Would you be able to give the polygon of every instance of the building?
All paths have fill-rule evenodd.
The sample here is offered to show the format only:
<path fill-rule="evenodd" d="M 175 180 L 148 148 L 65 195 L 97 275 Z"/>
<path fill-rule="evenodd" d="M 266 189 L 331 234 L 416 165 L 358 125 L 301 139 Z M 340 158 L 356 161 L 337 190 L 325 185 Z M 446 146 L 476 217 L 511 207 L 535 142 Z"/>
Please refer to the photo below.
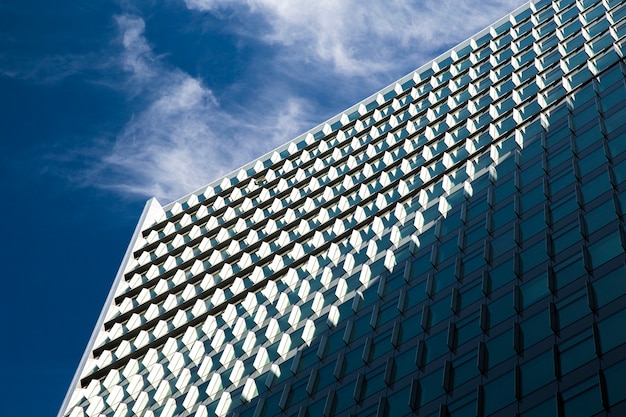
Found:
<path fill-rule="evenodd" d="M 271 153 L 204 188 L 162 208 L 154 199 L 147 203 L 99 321 L 59 416 L 301 416 L 357 415 L 362 416 L 559 416 L 626 415 L 626 291 L 624 211 L 626 207 L 626 93 L 624 51 L 626 28 L 626 2 L 614 0 L 541 0 L 529 3 L 438 58 L 334 118 Z"/>

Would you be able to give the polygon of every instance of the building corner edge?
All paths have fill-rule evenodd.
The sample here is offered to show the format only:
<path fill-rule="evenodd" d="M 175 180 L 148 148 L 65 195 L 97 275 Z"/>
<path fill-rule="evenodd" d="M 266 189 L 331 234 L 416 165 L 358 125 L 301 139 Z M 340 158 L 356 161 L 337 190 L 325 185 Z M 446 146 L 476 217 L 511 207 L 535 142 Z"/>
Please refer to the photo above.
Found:
<path fill-rule="evenodd" d="M 58 413 L 56 417 L 63 417 L 68 407 L 68 405 L 80 381 L 81 376 L 85 366 L 90 356 L 97 337 L 104 323 L 109 307 L 113 301 L 120 282 L 123 278 L 129 261 L 131 258 L 142 231 L 164 218 L 165 214 L 163 207 L 155 197 L 151 197 L 146 203 L 119 267 L 112 286 L 102 308 L 99 316 L 78 366 L 67 391 Z"/>

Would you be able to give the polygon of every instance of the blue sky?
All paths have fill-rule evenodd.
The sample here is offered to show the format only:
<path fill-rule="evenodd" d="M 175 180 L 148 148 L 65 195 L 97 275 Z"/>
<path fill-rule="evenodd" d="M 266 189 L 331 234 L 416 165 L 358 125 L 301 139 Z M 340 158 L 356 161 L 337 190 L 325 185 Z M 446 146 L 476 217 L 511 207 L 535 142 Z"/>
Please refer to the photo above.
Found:
<path fill-rule="evenodd" d="M 5 382 L 0 392 L 0 416 L 51 416 L 57 413 L 89 338 L 146 199 L 155 195 L 163 205 L 229 172 L 315 126 L 423 64 L 524 3 L 518 0 L 359 1 L 355 0 L 302 2 L 278 0 L 248 0 L 82 1 L 0 0 L 0 125 L 3 150 L 0 154 L 1 227 L 4 232 L 0 251 L 3 291 L 0 356 Z"/>

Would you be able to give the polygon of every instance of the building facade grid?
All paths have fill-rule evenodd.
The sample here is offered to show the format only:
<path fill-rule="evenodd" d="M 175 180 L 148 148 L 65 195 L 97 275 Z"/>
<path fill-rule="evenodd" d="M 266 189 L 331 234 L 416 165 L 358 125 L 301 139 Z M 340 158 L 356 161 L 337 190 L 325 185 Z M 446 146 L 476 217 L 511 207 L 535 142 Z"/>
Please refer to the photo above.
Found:
<path fill-rule="evenodd" d="M 72 388 L 59 415 L 65 416 L 213 416 L 330 415 L 425 416 L 559 415 L 565 416 L 618 415 L 626 410 L 626 389 L 620 378 L 626 370 L 626 335 L 622 330 L 626 314 L 625 233 L 622 207 L 626 207 L 626 69 L 623 52 L 626 30 L 626 3 L 606 0 L 533 1 L 412 74 L 281 148 L 206 187 L 164 207 L 150 201 Z"/>

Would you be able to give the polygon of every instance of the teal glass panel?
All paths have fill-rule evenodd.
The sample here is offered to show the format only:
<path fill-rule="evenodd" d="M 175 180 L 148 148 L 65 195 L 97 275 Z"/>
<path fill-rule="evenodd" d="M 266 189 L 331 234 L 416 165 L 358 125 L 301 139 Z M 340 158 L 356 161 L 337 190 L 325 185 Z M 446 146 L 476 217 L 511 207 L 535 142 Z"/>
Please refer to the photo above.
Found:
<path fill-rule="evenodd" d="M 585 213 L 584 217 L 585 219 L 588 233 L 591 234 L 595 232 L 604 226 L 617 218 L 615 211 L 614 206 L 612 199 L 610 199 L 598 207 Z"/>
<path fill-rule="evenodd" d="M 547 416 L 551 416 L 556 415 L 557 409 L 556 401 L 554 399 L 550 399 L 545 401 L 534 407 L 521 413 L 521 417 L 528 417 Z"/>
<path fill-rule="evenodd" d="M 438 397 L 445 394 L 445 392 L 442 387 L 443 368 L 439 368 L 429 372 L 428 374 L 420 378 L 421 394 L 421 404 L 422 406 L 433 400 Z"/>
<path fill-rule="evenodd" d="M 460 294 L 460 306 L 462 310 L 476 302 L 484 297 L 482 290 L 482 285 L 481 281 L 477 280 L 471 284 L 467 284 L 461 287 Z"/>
<path fill-rule="evenodd" d="M 554 368 L 552 351 L 550 350 L 527 362 L 525 362 L 521 365 L 522 381 L 522 395 L 527 395 L 536 390 L 542 387 L 555 379 L 553 371 Z"/>
<path fill-rule="evenodd" d="M 586 315 L 591 314 L 591 312 L 588 306 L 586 293 L 584 288 L 566 298 L 557 300 L 556 305 L 558 311 L 559 323 L 561 329 L 563 329 Z"/>
<path fill-rule="evenodd" d="M 490 273 L 492 292 L 503 286 L 515 280 L 516 279 L 513 268 L 513 259 L 509 259 L 491 270 Z"/>
<path fill-rule="evenodd" d="M 365 378 L 363 394 L 363 398 L 368 398 L 382 390 L 385 386 L 384 377 L 384 367 L 374 369 L 367 374 Z"/>
<path fill-rule="evenodd" d="M 602 133 L 600 125 L 600 121 L 598 117 L 598 119 L 594 119 L 591 123 L 587 124 L 584 131 L 577 131 L 574 139 L 575 141 L 577 151 L 580 152 L 597 143 L 602 140 Z"/>
<path fill-rule="evenodd" d="M 596 268 L 620 254 L 624 251 L 621 245 L 620 236 L 618 231 L 615 231 L 589 246 L 589 250 L 593 267 Z"/>
<path fill-rule="evenodd" d="M 395 357 L 396 371 L 396 379 L 399 380 L 410 374 L 417 372 L 417 367 L 415 363 L 415 349 L 410 349 Z"/>
<path fill-rule="evenodd" d="M 562 375 L 566 375 L 586 363 L 596 358 L 593 341 L 593 336 L 590 328 L 570 338 L 559 343 L 560 361 L 561 371 Z"/>
<path fill-rule="evenodd" d="M 571 257 L 556 265 L 555 269 L 557 285 L 558 288 L 562 288 L 580 278 L 581 277 L 586 275 L 586 271 L 583 265 L 580 250 L 576 255 Z"/>
<path fill-rule="evenodd" d="M 426 339 L 426 362 L 427 364 L 431 363 L 438 358 L 450 352 L 447 347 L 447 329 L 444 330 L 431 336 Z"/>
<path fill-rule="evenodd" d="M 602 172 L 601 174 L 590 180 L 584 183 L 581 188 L 582 193 L 585 204 L 589 203 L 602 194 L 611 189 L 611 185 L 609 181 L 609 178 L 606 172 Z"/>
<path fill-rule="evenodd" d="M 626 323 L 626 310 L 621 310 L 610 316 L 601 320 L 597 324 L 599 331 L 601 348 L 603 353 L 606 353 L 626 342 L 626 332 L 624 332 L 624 323 Z"/>
<path fill-rule="evenodd" d="M 548 283 L 545 274 L 541 274 L 537 276 L 524 282 L 521 286 L 522 300 L 522 304 L 524 308 L 528 307 L 538 300 L 550 294 L 550 291 L 548 287 Z"/>
<path fill-rule="evenodd" d="M 530 270 L 546 260 L 547 260 L 547 255 L 545 246 L 545 242 L 543 239 L 529 248 L 525 248 L 521 253 L 522 263 L 522 268 L 525 273 Z"/>
<path fill-rule="evenodd" d="M 489 368 L 493 368 L 505 360 L 513 356 L 515 353 L 513 346 L 513 329 L 503 332 L 503 333 L 489 339 L 486 343 L 488 354 L 488 364 Z"/>
<path fill-rule="evenodd" d="M 522 239 L 526 240 L 538 233 L 544 231 L 546 227 L 544 219 L 544 211 L 539 211 L 539 212 L 529 217 L 524 219 L 521 223 Z M 538 187 L 539 191 L 543 191 Z"/>
<path fill-rule="evenodd" d="M 624 375 L 626 375 L 626 359 L 604 370 L 604 374 L 606 379 L 609 403 L 613 405 L 626 399 L 626 384 L 624 384 Z"/>
<path fill-rule="evenodd" d="M 578 204 L 576 201 L 574 186 L 573 181 L 574 179 L 572 175 L 572 179 L 565 177 L 563 182 L 566 183 L 570 190 L 570 194 L 562 198 L 557 202 L 556 200 L 550 207 L 552 211 L 552 219 L 555 223 L 559 221 L 569 214 L 574 212 L 574 211 L 578 210 Z M 560 190 L 556 190 L 553 188 L 557 185 L 553 185 L 552 191 L 555 195 Z"/>
<path fill-rule="evenodd" d="M 354 406 L 354 400 L 352 396 L 355 387 L 351 384 L 343 384 L 335 393 L 335 409 L 338 414 L 344 411 L 348 408 Z M 325 409 L 309 405 L 309 416 L 320 416 L 324 414 L 324 410 Z M 319 402 L 322 404 L 322 408 L 326 403 L 326 398 Z"/>
<path fill-rule="evenodd" d="M 400 389 L 393 390 L 393 394 L 387 397 L 388 410 L 387 415 L 392 416 L 400 416 L 409 414 L 411 411 L 409 407 L 409 403 L 408 399 L 410 394 L 410 386 Z"/>
<path fill-rule="evenodd" d="M 450 417 L 459 417 L 474 416 L 476 412 L 476 395 L 473 393 L 450 403 L 448 407 L 448 410 Z"/>
<path fill-rule="evenodd" d="M 476 363 L 476 351 L 474 350 L 469 353 L 461 357 L 455 359 L 453 363 L 454 373 L 454 387 L 457 388 L 461 386 L 471 379 L 479 375 L 479 372 Z"/>
<path fill-rule="evenodd" d="M 601 399 L 598 385 L 597 384 L 597 378 L 592 378 L 585 380 L 578 385 L 562 393 L 564 402 L 564 406 L 565 416 L 570 417 L 587 417 L 595 415 L 598 412 L 602 410 Z"/>
<path fill-rule="evenodd" d="M 612 301 L 626 294 L 626 274 L 624 268 L 621 267 L 617 269 L 597 278 L 597 279 L 592 282 L 593 287 L 595 291 L 597 301 L 600 308 L 606 305 Z"/>
<path fill-rule="evenodd" d="M 485 397 L 484 404 L 486 416 L 494 415 L 498 410 L 515 401 L 514 394 L 514 375 L 512 369 L 511 371 L 503 375 L 496 379 L 490 381 L 484 385 L 484 393 Z"/>
<path fill-rule="evenodd" d="M 557 229 L 554 233 L 552 237 L 553 238 L 554 250 L 557 255 L 566 249 L 574 245 L 580 245 L 580 241 L 582 238 L 581 234 L 580 234 L 578 222 L 576 221 L 565 225 L 563 228 Z"/>
<path fill-rule="evenodd" d="M 552 331 L 549 325 L 549 311 L 547 308 L 531 317 L 524 319 L 521 323 L 523 334 L 523 339 L 524 347 L 528 348 L 532 346 L 536 343 L 552 335 Z"/>
<path fill-rule="evenodd" d="M 607 162 L 604 151 L 604 149 L 601 145 L 601 141 L 597 141 L 600 143 L 597 143 L 595 149 L 588 153 L 582 158 L 578 160 L 578 164 L 581 177 L 582 176 L 585 183 L 589 182 L 588 174 L 593 171 Z"/>

